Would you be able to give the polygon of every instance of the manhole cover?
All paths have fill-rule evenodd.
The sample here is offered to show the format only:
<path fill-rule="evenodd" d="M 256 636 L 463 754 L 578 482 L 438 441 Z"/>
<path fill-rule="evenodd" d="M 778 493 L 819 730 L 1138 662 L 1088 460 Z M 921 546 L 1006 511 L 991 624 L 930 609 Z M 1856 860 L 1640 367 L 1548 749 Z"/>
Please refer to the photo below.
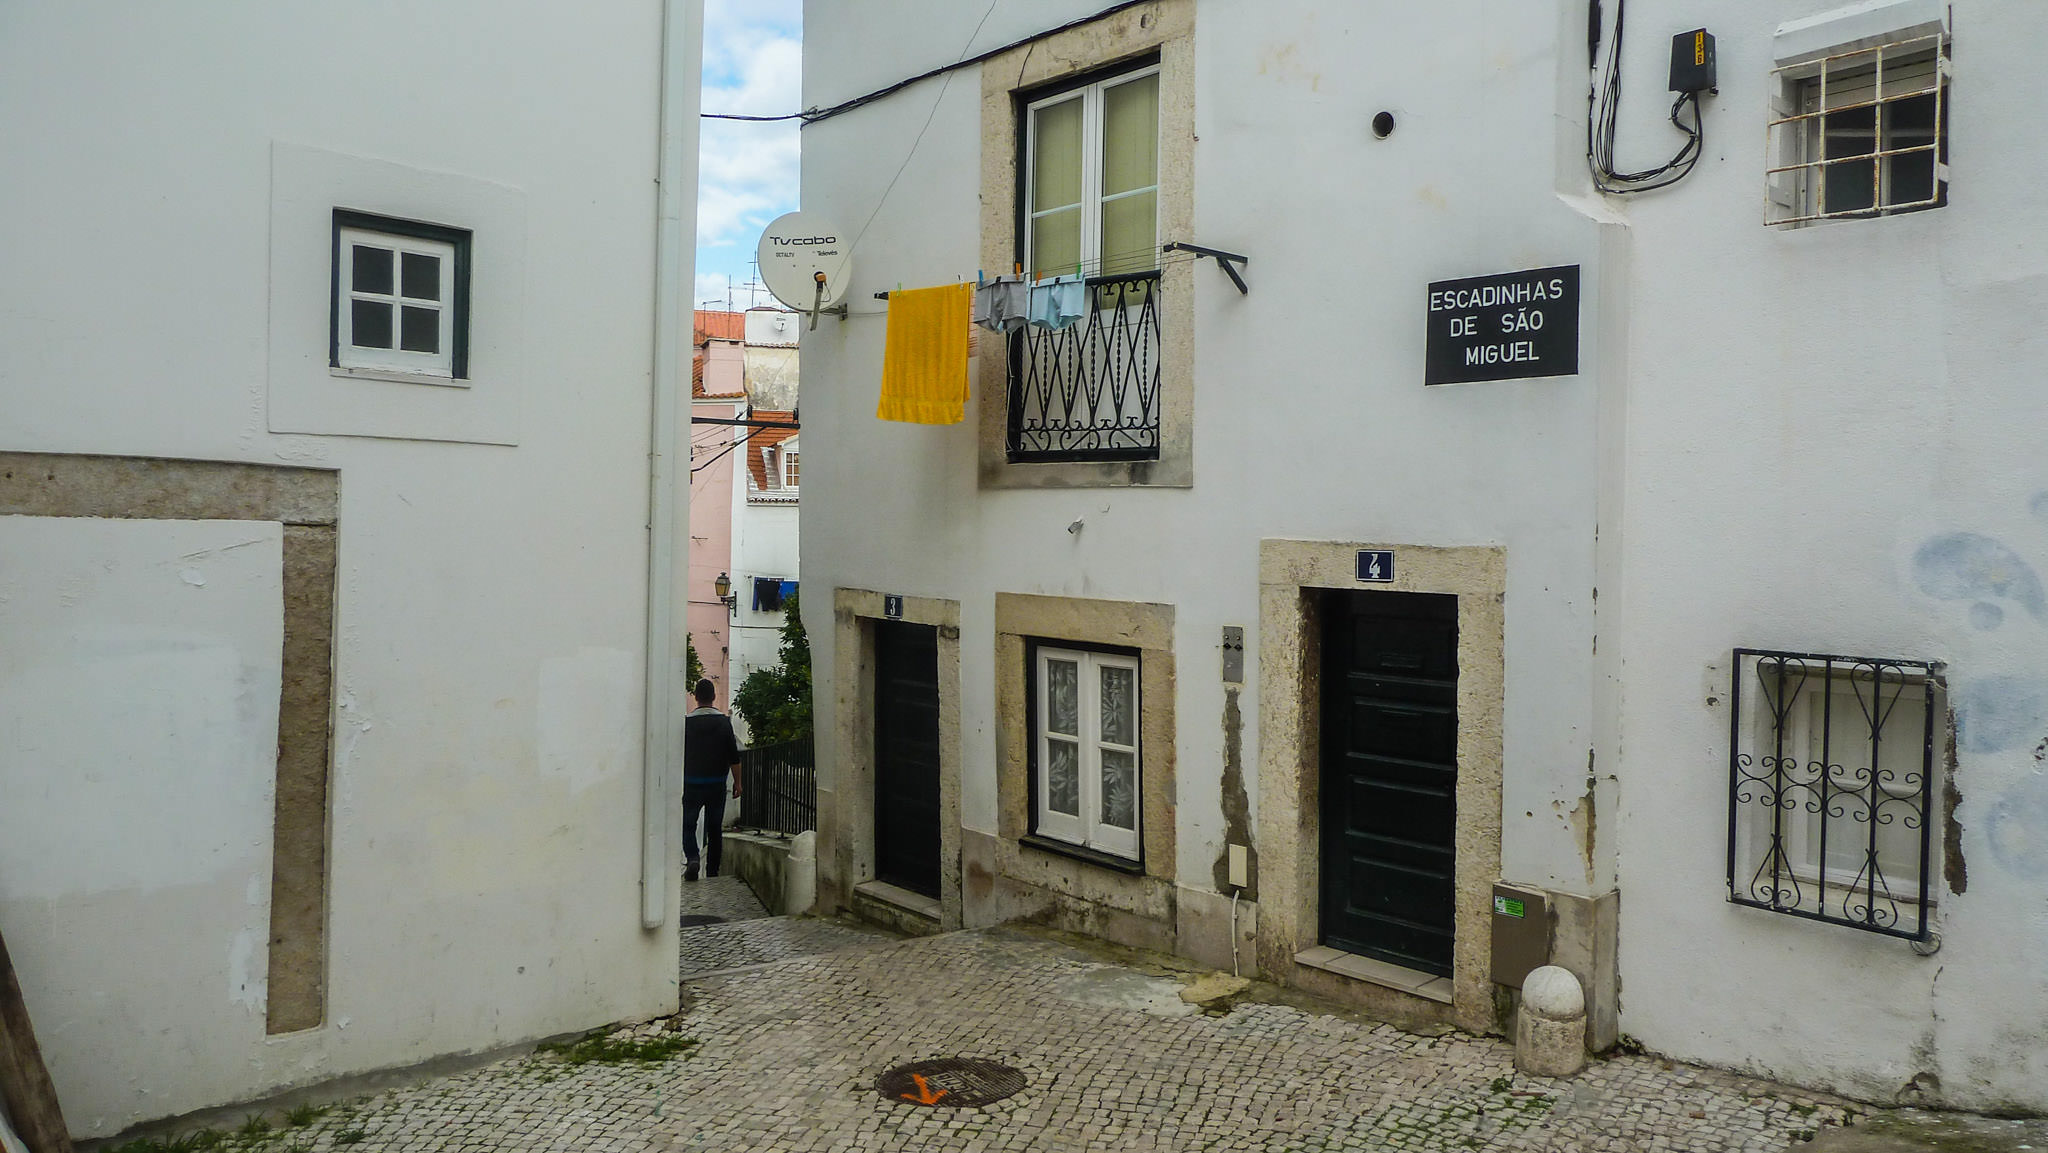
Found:
<path fill-rule="evenodd" d="M 726 918 L 713 915 L 685 915 L 680 918 L 679 927 L 686 928 L 725 923 Z"/>
<path fill-rule="evenodd" d="M 963 1058 L 947 1058 L 904 1065 L 884 1072 L 877 1078 L 876 1088 L 885 1097 L 933 1107 L 972 1107 L 986 1105 L 1015 1094 L 1027 1086 L 1026 1078 L 1021 1070 L 990 1060 Z"/>

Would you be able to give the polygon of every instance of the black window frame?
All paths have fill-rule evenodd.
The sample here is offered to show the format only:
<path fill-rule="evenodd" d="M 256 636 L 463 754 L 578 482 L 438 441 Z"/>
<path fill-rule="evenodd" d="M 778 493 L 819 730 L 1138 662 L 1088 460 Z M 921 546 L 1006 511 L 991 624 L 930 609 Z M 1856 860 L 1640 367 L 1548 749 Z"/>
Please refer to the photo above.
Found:
<path fill-rule="evenodd" d="M 331 225 L 329 367 L 341 368 L 339 337 L 340 307 L 346 291 L 341 282 L 341 231 L 353 229 L 451 245 L 454 252 L 451 312 L 451 379 L 469 380 L 470 308 L 473 230 L 418 220 L 386 216 L 338 207 L 333 210 Z"/>
<path fill-rule="evenodd" d="M 1053 637 L 1026 636 L 1024 645 L 1026 790 L 1027 833 L 1018 840 L 1021 845 L 1123 874 L 1146 875 L 1145 785 L 1148 761 L 1144 739 L 1145 697 L 1143 681 L 1145 658 L 1141 648 Z M 1139 751 L 1135 803 L 1137 856 L 1125 857 L 1039 833 L 1038 787 L 1040 767 L 1038 762 L 1039 700 L 1037 677 L 1038 654 L 1042 647 L 1099 653 L 1127 658 L 1137 663 L 1135 734 Z"/>
<path fill-rule="evenodd" d="M 1932 939 L 1937 861 L 1935 786 L 1950 768 L 1937 753 L 1936 715 L 1946 715 L 1946 687 L 1940 662 L 1745 648 L 1733 649 L 1726 845 L 1728 899 L 1731 903 L 1922 943 Z M 1924 709 L 1920 732 L 1894 733 L 1892 739 L 1918 742 L 1918 783 L 1910 770 L 1900 782 L 1915 791 L 1875 801 L 1891 771 L 1882 760 L 1884 729 L 1897 699 L 1871 719 L 1871 707 L 1860 702 L 1844 715 L 1865 717 L 1874 752 L 1869 770 L 1851 769 L 1867 777 L 1871 801 L 1835 782 L 1841 766 L 1831 753 L 1834 681 L 1853 681 L 1865 672 L 1881 687 L 1889 675 L 1902 687 L 1917 682 Z M 1788 756 L 1784 741 L 1787 719 L 1798 705 L 1802 686 L 1785 695 L 1785 678 L 1796 668 L 1801 684 L 1817 676 L 1823 691 L 1823 753 L 1820 762 L 1808 761 L 1804 753 Z M 1894 820 L 1919 833 L 1917 890 L 1900 896 L 1884 885 L 1876 841 L 1876 827 Z M 1859 869 L 1845 886 L 1830 877 L 1826 847 L 1829 828 L 1846 826 L 1853 834 L 1859 825 L 1867 828 L 1869 882 Z M 1819 819 L 1820 840 L 1818 876 L 1799 877 L 1785 850 L 1784 822 L 1788 816 Z M 1768 735 L 1754 725 L 1756 741 L 1771 740 L 1769 748 L 1745 746 L 1744 684 L 1752 675 L 1770 718 Z M 1771 820 L 1764 852 L 1752 872 L 1737 851 L 1745 820 L 1758 822 Z M 1776 698 L 1766 670 L 1775 668 Z M 1816 896 L 1810 902 L 1802 885 L 1813 886 Z M 1843 795 L 1855 798 L 1848 804 L 1830 802 Z M 1872 820 L 1872 815 L 1888 812 L 1889 819 Z"/>

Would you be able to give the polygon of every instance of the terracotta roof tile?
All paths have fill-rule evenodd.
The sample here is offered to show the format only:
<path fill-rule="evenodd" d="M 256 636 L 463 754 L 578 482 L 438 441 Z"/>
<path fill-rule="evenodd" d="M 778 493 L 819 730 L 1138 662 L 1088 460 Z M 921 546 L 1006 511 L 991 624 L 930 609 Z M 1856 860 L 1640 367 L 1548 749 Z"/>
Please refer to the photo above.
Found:
<path fill-rule="evenodd" d="M 708 339 L 743 341 L 745 337 L 745 313 L 711 310 L 696 310 L 694 314 L 694 330 L 693 344 L 700 347 Z"/>
<path fill-rule="evenodd" d="M 789 428 L 751 428 L 749 439 L 744 449 L 753 489 L 757 491 L 772 491 L 767 474 L 764 449 L 775 446 L 797 435 L 798 429 L 794 422 L 794 414 L 789 412 L 757 409 L 750 414 L 751 419 L 766 421 L 791 422 Z"/>

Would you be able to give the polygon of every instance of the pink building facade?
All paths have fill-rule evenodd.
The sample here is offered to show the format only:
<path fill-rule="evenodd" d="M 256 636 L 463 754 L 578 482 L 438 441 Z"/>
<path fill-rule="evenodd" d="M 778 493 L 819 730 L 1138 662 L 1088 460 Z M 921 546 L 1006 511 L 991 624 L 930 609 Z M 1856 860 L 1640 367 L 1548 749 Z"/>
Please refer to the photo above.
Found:
<path fill-rule="evenodd" d="M 716 589 L 720 575 L 730 578 L 732 563 L 734 480 L 741 458 L 733 446 L 746 430 L 726 425 L 693 423 L 691 441 L 690 521 L 691 545 L 688 584 L 688 630 L 706 677 L 716 685 L 716 706 L 730 708 L 731 613 Z M 730 420 L 744 414 L 744 313 L 697 310 L 695 317 L 692 417 Z"/>

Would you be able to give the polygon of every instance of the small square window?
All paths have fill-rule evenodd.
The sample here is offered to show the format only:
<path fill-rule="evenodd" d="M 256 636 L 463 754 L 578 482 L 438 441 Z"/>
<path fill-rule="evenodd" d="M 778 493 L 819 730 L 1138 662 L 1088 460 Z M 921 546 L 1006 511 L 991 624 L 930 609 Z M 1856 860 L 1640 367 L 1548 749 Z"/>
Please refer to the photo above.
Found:
<path fill-rule="evenodd" d="M 1820 220 L 1865 218 L 1945 206 L 1948 175 L 1945 130 L 1950 63 L 1945 37 L 1932 35 L 1863 48 L 1779 68 L 1769 132 L 1767 222 L 1779 226 Z"/>
<path fill-rule="evenodd" d="M 394 378 L 449 381 L 467 378 L 471 232 L 463 229 L 336 209 L 333 216 L 334 258 L 330 337 L 330 365 L 342 373 Z"/>
<path fill-rule="evenodd" d="M 1037 835 L 1133 861 L 1140 858 L 1140 801 L 1141 797 L 1139 663 L 1136 653 L 1070 649 L 1038 644 L 1033 654 L 1033 830 Z"/>

